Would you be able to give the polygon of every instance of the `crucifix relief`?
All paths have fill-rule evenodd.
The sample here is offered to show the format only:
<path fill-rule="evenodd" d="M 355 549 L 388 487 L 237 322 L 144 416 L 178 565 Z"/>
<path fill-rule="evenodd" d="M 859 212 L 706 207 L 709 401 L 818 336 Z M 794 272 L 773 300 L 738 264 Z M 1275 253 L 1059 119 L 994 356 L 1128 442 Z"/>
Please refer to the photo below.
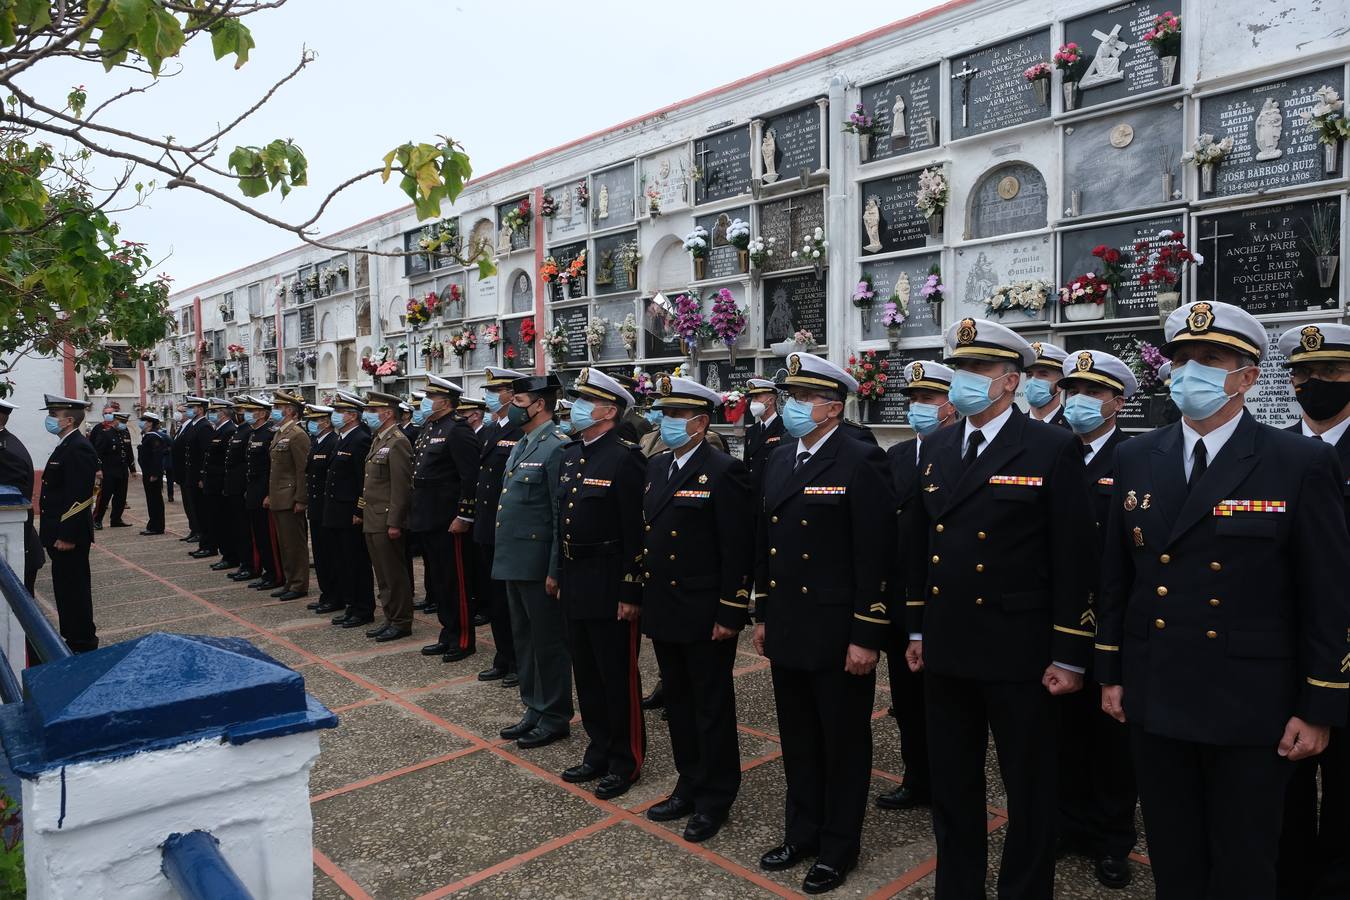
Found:
<path fill-rule="evenodd" d="M 706 143 L 700 143 L 695 154 L 697 158 L 697 172 L 698 178 L 706 184 L 709 183 L 710 177 L 706 164 L 706 159 L 712 152 L 708 147 Z"/>
<path fill-rule="evenodd" d="M 962 71 L 952 74 L 952 80 L 962 80 L 962 128 L 969 127 L 969 114 L 970 82 L 981 71 L 978 67 L 971 69 L 968 62 L 963 62 Z"/>
<path fill-rule="evenodd" d="M 1216 218 L 1207 223 L 1212 227 L 1212 233 L 1208 235 L 1201 235 L 1198 240 L 1212 242 L 1209 252 L 1206 256 L 1206 262 L 1213 272 L 1213 290 L 1210 299 L 1231 302 L 1231 298 L 1221 297 L 1219 288 L 1220 278 L 1220 239 L 1234 237 L 1233 233 L 1220 233 L 1220 225 Z"/>
<path fill-rule="evenodd" d="M 787 241 L 789 250 L 797 249 L 797 244 L 795 236 L 795 220 L 794 213 L 800 213 L 803 208 L 799 205 L 794 205 L 793 198 L 789 197 L 786 201 L 783 210 L 787 225 Z"/>
<path fill-rule="evenodd" d="M 1099 41 L 1099 46 L 1091 63 L 1079 82 L 1079 86 L 1083 89 L 1120 80 L 1124 77 L 1120 57 L 1128 47 L 1127 43 L 1119 39 L 1121 24 L 1116 24 L 1108 34 L 1094 28 L 1092 34 L 1093 38 Z"/>

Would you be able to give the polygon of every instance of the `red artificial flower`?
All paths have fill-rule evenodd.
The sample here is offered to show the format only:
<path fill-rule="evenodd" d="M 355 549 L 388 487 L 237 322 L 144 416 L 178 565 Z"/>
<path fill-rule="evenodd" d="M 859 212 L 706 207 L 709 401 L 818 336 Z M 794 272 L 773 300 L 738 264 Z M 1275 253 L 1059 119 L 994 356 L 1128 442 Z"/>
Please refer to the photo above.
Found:
<path fill-rule="evenodd" d="M 505 354 L 506 359 L 511 360 L 516 359 L 516 351 L 514 346 L 508 345 L 506 349 Z"/>
<path fill-rule="evenodd" d="M 866 373 L 872 371 L 874 367 L 872 363 L 866 363 L 863 365 L 863 369 Z"/>
<path fill-rule="evenodd" d="M 1104 245 L 1098 245 L 1091 251 L 1093 256 L 1100 258 L 1106 254 L 1108 248 Z"/>
<path fill-rule="evenodd" d="M 1105 261 L 1109 264 L 1115 264 L 1119 262 L 1121 258 L 1121 255 L 1117 249 L 1109 249 L 1104 255 Z"/>
<path fill-rule="evenodd" d="M 856 356 L 850 356 L 849 361 L 849 365 L 857 365 L 857 360 Z"/>

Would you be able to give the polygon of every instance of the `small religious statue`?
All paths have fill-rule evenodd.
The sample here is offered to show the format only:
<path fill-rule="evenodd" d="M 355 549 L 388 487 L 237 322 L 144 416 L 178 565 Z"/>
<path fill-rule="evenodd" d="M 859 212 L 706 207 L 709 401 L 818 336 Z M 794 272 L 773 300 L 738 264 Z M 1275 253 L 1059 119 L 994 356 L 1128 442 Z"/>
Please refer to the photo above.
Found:
<path fill-rule="evenodd" d="M 1283 154 L 1279 147 L 1283 125 L 1283 117 L 1277 100 L 1268 97 L 1254 123 L 1255 141 L 1258 151 L 1254 158 L 1259 161 L 1266 161 L 1280 158 Z"/>
<path fill-rule="evenodd" d="M 597 218 L 601 220 L 607 219 L 609 212 L 609 193 L 607 185 L 602 184 L 599 192 L 598 209 Z"/>
<path fill-rule="evenodd" d="M 1122 25 L 1116 24 L 1108 34 L 1094 29 L 1092 36 L 1100 42 L 1096 54 L 1079 82 L 1079 87 L 1083 89 L 1124 79 L 1120 58 L 1129 45 L 1118 38 Z"/>
<path fill-rule="evenodd" d="M 780 286 L 772 294 L 770 314 L 765 326 L 767 337 L 770 341 L 775 341 L 790 338 L 794 331 L 791 306 L 786 289 Z"/>
<path fill-rule="evenodd" d="M 965 299 L 967 303 L 972 304 L 982 303 L 991 296 L 997 284 L 997 275 L 990 260 L 985 253 L 981 251 L 967 278 Z"/>
<path fill-rule="evenodd" d="M 704 386 L 708 389 L 720 393 L 722 389 L 720 375 L 719 367 L 713 364 L 709 369 Z"/>
<path fill-rule="evenodd" d="M 730 223 L 729 216 L 724 213 L 719 216 L 714 226 L 711 237 L 711 246 L 715 248 L 729 245 L 727 234 Z"/>
<path fill-rule="evenodd" d="M 867 199 L 862 217 L 863 224 L 868 241 L 863 248 L 865 252 L 874 253 L 880 251 L 883 246 L 879 237 L 880 221 L 880 212 L 879 197 L 872 196 Z"/>
<path fill-rule="evenodd" d="M 901 272 L 896 283 L 894 293 L 894 300 L 898 312 L 907 318 L 909 314 L 909 305 L 911 293 L 911 284 L 907 273 Z"/>
<path fill-rule="evenodd" d="M 497 248 L 499 253 L 505 253 L 511 250 L 512 244 L 513 232 L 509 225 L 503 225 L 500 230 L 498 236 L 498 244 Z"/>
<path fill-rule="evenodd" d="M 569 186 L 563 190 L 561 197 L 560 208 L 558 216 L 564 220 L 570 222 L 573 214 L 573 191 Z"/>
<path fill-rule="evenodd" d="M 761 142 L 761 153 L 764 165 L 764 170 L 761 180 L 766 184 L 775 182 L 779 177 L 776 168 L 776 130 L 770 126 L 765 132 Z"/>
<path fill-rule="evenodd" d="M 893 140 L 907 138 L 906 111 L 906 104 L 902 94 L 897 93 L 892 109 L 890 131 L 890 135 Z"/>

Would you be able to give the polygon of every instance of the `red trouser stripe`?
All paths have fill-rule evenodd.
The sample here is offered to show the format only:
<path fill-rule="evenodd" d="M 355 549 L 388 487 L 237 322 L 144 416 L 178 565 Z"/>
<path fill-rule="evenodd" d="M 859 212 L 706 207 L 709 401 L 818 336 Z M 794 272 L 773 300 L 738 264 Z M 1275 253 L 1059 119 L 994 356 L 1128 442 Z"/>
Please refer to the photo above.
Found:
<path fill-rule="evenodd" d="M 468 598 L 465 584 L 464 571 L 464 562 L 462 550 L 462 541 L 463 535 L 459 534 L 452 534 L 457 575 L 459 622 L 459 649 L 467 649 L 469 645 L 470 630 L 471 626 L 468 608 Z"/>
<path fill-rule="evenodd" d="M 629 621 L 630 633 L 629 660 L 630 665 L 629 680 L 630 706 L 630 737 L 635 764 L 632 778 L 636 779 L 640 773 L 645 757 L 643 737 L 644 725 L 640 694 L 637 656 L 639 636 L 637 621 Z"/>

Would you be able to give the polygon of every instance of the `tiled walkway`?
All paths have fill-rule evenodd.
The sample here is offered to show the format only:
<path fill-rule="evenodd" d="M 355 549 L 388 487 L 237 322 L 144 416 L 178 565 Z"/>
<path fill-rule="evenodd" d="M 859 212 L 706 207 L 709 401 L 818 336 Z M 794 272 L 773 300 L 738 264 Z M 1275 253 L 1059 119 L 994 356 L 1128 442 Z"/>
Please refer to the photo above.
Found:
<path fill-rule="evenodd" d="M 570 740 L 523 752 L 496 735 L 521 715 L 516 692 L 474 678 L 491 660 L 490 630 L 479 629 L 477 655 L 453 665 L 418 655 L 418 647 L 435 639 L 434 620 L 420 615 L 412 639 L 376 646 L 356 630 L 336 630 L 297 601 L 284 604 L 236 584 L 186 556 L 181 505 L 169 505 L 169 535 L 139 538 L 141 502 L 127 517 L 136 528 L 101 530 L 92 557 L 96 619 L 105 644 L 156 631 L 243 636 L 304 675 L 308 689 L 340 715 L 340 727 L 322 734 L 322 753 L 311 776 L 316 898 L 432 898 L 455 894 L 486 897 L 745 897 L 795 894 L 806 867 L 776 874 L 759 871 L 757 857 L 781 838 L 784 785 L 767 663 L 743 639 L 736 672 L 743 786 L 726 829 L 704 845 L 690 845 L 679 836 L 683 823 L 653 824 L 641 813 L 666 796 L 675 781 L 666 729 L 659 713 L 647 713 L 650 753 L 641 782 L 615 803 L 599 801 L 585 787 L 566 784 L 556 774 L 582 757 L 584 734 L 576 722 Z M 886 812 L 869 809 L 859 867 L 835 896 L 931 897 L 935 850 L 927 811 Z M 1110 891 L 1096 884 L 1089 861 L 1070 856 L 1059 864 L 1057 896 L 1067 898 L 1145 898 L 1154 895 L 1147 865 L 1135 864 L 1135 883 L 1126 891 Z M 897 729 L 889 716 L 884 661 L 876 701 L 873 794 L 901 781 Z M 994 755 L 990 754 L 991 869 L 996 867 L 1006 813 Z M 38 581 L 39 598 L 52 616 L 49 568 Z M 646 685 L 656 678 L 654 655 L 645 647 L 641 660 Z"/>

